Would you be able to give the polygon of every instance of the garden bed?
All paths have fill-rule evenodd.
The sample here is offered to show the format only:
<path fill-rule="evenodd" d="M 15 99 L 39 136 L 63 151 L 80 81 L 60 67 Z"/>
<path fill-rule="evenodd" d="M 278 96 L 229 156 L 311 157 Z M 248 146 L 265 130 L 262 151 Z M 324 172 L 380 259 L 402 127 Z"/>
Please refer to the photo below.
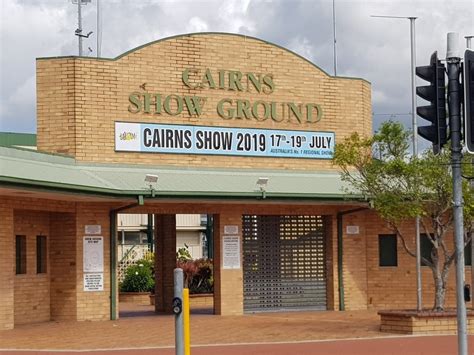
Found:
<path fill-rule="evenodd" d="M 190 307 L 191 309 L 204 308 L 213 308 L 214 300 L 214 294 L 212 293 L 205 293 L 201 294 L 191 294 L 190 297 Z"/>
<path fill-rule="evenodd" d="M 380 329 L 383 332 L 406 334 L 453 334 L 457 333 L 457 317 L 456 310 L 447 310 L 443 312 L 436 312 L 427 310 L 418 312 L 414 310 L 390 310 L 386 311 L 379 311 L 381 324 Z M 467 314 L 467 329 L 469 334 L 474 334 L 474 311 L 468 309 Z"/>
<path fill-rule="evenodd" d="M 150 305 L 151 303 L 150 292 L 120 292 L 119 295 L 119 302 L 127 303 L 131 303 L 139 305 Z"/>

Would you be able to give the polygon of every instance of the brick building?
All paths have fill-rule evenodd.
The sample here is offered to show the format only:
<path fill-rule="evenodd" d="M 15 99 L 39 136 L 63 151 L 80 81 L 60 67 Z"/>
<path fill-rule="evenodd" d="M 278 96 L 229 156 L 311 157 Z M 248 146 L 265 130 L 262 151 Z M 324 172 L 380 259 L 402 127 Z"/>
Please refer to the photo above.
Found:
<path fill-rule="evenodd" d="M 81 57 L 38 58 L 37 63 L 37 151 L 0 146 L 0 329 L 9 329 L 18 324 L 52 320 L 104 320 L 117 318 L 116 237 L 117 213 L 155 214 L 156 310 L 169 310 L 172 297 L 172 271 L 175 265 L 176 214 L 201 214 L 214 215 L 214 313 L 224 315 L 258 311 L 301 309 L 351 310 L 373 308 L 404 308 L 416 306 L 415 261 L 404 253 L 385 224 L 366 205 L 361 195 L 347 195 L 331 160 L 334 144 L 354 132 L 369 136 L 372 132 L 370 83 L 360 78 L 333 77 L 295 53 L 258 39 L 233 34 L 205 33 L 171 37 L 139 47 L 113 59 Z M 432 290 L 430 270 L 423 270 L 425 304 L 431 304 Z M 446 303 L 454 304 L 454 278 L 452 274 Z"/>

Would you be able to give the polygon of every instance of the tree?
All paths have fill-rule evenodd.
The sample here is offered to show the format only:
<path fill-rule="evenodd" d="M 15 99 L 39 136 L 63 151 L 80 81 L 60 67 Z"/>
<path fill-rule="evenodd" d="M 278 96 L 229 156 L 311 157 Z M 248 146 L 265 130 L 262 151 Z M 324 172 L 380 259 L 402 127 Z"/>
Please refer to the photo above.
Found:
<path fill-rule="evenodd" d="M 349 185 L 348 192 L 362 194 L 368 199 L 370 205 L 393 229 L 400 241 L 403 248 L 409 255 L 416 257 L 415 253 L 407 244 L 408 235 L 403 234 L 401 227 L 402 223 L 420 217 L 421 231 L 425 233 L 432 246 L 430 258 L 422 258 L 422 262 L 432 270 L 435 289 L 435 296 L 433 310 L 438 311 L 444 310 L 447 282 L 450 268 L 455 261 L 455 247 L 449 247 L 446 241 L 447 232 L 453 230 L 453 192 L 449 150 L 435 156 L 431 151 L 426 151 L 417 157 L 408 155 L 410 135 L 401 124 L 389 121 L 382 124 L 380 129 L 372 138 L 361 137 L 356 132 L 335 147 L 334 163 L 342 170 L 341 177 Z M 474 215 L 474 197 L 468 181 L 463 181 L 464 213 L 464 241 L 465 246 L 471 241 L 472 223 Z M 473 176 L 472 164 L 466 160 L 463 166 L 464 175 Z"/>

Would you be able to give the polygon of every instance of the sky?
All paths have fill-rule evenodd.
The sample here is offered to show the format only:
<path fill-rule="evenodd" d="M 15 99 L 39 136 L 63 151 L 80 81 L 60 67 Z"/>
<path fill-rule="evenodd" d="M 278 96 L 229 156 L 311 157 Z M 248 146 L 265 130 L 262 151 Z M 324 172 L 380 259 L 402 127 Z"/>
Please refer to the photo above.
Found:
<path fill-rule="evenodd" d="M 285 47 L 303 56 L 330 74 L 334 75 L 333 0 L 205 0 L 100 0 L 102 19 L 101 57 L 113 58 L 135 47 L 159 39 L 179 34 L 211 31 L 237 33 L 256 37 Z M 337 75 L 363 78 L 371 82 L 374 126 L 375 131 L 381 122 L 389 119 L 401 121 L 410 129 L 411 121 L 410 20 L 403 18 L 398 19 L 374 18 L 370 15 L 386 15 L 408 17 L 416 17 L 416 65 L 428 65 L 432 52 L 437 51 L 440 58 L 445 58 L 447 32 L 459 32 L 462 54 L 466 46 L 465 36 L 474 35 L 474 0 L 393 0 L 389 1 L 335 0 L 336 26 Z M 36 94 L 35 59 L 39 57 L 78 55 L 77 37 L 73 34 L 77 27 L 77 6 L 70 0 L 1 0 L 0 11 L 0 131 L 36 133 Z M 94 32 L 84 43 L 85 54 L 97 56 L 97 0 L 92 0 L 82 8 L 84 33 Z M 428 122 L 418 118 L 418 126 Z M 422 79 L 417 79 L 417 85 L 423 85 Z"/>

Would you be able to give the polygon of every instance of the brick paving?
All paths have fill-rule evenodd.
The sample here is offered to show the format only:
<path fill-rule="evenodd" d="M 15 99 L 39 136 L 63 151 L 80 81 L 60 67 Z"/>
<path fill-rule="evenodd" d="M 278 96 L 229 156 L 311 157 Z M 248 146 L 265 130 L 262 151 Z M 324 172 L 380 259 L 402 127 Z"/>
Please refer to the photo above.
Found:
<path fill-rule="evenodd" d="M 191 339 L 192 345 L 276 342 L 308 341 L 334 339 L 383 337 L 388 335 L 378 331 L 379 319 L 375 311 L 314 312 L 269 313 L 238 316 L 217 316 L 205 314 L 205 310 L 200 310 L 199 314 L 191 314 Z M 114 321 L 86 322 L 50 322 L 17 326 L 14 330 L 0 331 L 0 349 L 28 349 L 73 350 L 164 347 L 174 345 L 174 319 L 172 315 L 155 315 L 151 306 L 122 306 L 121 319 Z"/>

